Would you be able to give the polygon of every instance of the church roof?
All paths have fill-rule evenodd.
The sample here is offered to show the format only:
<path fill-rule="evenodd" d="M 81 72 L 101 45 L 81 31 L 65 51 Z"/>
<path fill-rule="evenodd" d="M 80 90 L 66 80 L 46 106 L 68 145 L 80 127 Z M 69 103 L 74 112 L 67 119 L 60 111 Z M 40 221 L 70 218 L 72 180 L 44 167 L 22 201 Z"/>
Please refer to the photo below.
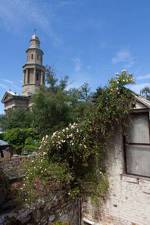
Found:
<path fill-rule="evenodd" d="M 9 145 L 8 142 L 1 140 L 0 141 L 0 146 L 8 146 Z"/>
<path fill-rule="evenodd" d="M 25 99 L 29 99 L 29 96 L 18 95 L 18 94 L 12 91 L 6 91 L 3 97 L 1 102 L 3 103 L 10 100 L 10 99 L 14 98 L 17 99 L 15 98 Z"/>
<path fill-rule="evenodd" d="M 15 96 L 17 95 L 17 93 L 10 90 L 6 92 L 10 94 L 12 95 Z"/>

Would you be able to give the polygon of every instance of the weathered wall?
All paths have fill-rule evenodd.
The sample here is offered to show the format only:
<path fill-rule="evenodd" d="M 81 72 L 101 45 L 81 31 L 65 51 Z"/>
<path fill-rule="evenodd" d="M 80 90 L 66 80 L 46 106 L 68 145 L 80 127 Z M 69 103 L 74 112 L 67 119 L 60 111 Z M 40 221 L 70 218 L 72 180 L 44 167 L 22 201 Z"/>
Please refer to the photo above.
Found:
<path fill-rule="evenodd" d="M 13 157 L 9 160 L 6 160 L 0 163 L 0 171 L 3 171 L 7 177 L 9 181 L 9 189 L 6 188 L 6 185 L 1 186 L 2 180 L 0 175 L 0 225 L 37 225 L 50 225 L 55 220 L 60 220 L 68 222 L 69 225 L 79 225 L 79 218 L 80 220 L 79 213 L 80 215 L 79 206 L 79 202 L 71 202 L 67 205 L 65 202 L 61 202 L 61 196 L 62 192 L 56 194 L 59 196 L 57 197 L 55 193 L 54 200 L 49 201 L 48 200 L 46 204 L 42 202 L 38 202 L 38 204 L 34 205 L 33 204 L 30 208 L 26 208 L 17 204 L 15 197 L 15 193 L 17 189 L 21 186 L 21 180 L 24 174 L 24 172 L 21 166 L 24 161 L 29 160 L 35 156 L 23 156 Z M 57 208 L 59 203 L 60 205 L 64 205 L 62 213 Z M 57 199 L 59 200 L 57 204 Z M 46 221 L 49 220 L 49 222 Z"/>
<path fill-rule="evenodd" d="M 31 160 L 29 159 L 33 156 L 26 157 L 28 156 L 19 156 L 17 157 L 12 157 L 7 159 L 0 162 L 0 167 L 9 179 L 12 180 L 16 178 L 19 178 L 23 176 L 23 171 L 21 167 L 22 163 L 27 160 Z"/>
<path fill-rule="evenodd" d="M 114 139 L 109 150 L 109 157 L 107 163 L 108 170 L 109 188 L 107 199 L 103 206 L 94 206 L 89 202 L 83 204 L 83 218 L 87 219 L 92 222 L 90 224 L 109 225 L 150 225 L 150 178 L 138 177 L 124 174 L 124 167 L 123 146 L 122 136 L 118 134 Z"/>

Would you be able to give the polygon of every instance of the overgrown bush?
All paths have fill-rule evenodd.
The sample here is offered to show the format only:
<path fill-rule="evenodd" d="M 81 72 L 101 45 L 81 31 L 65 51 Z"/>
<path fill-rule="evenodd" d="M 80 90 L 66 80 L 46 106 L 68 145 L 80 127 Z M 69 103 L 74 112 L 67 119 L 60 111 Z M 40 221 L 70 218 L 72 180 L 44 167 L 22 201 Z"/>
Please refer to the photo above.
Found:
<path fill-rule="evenodd" d="M 6 131 L 4 134 L 4 138 L 13 148 L 16 153 L 21 154 L 23 149 L 24 150 L 31 152 L 37 148 L 38 148 L 38 136 L 34 130 L 30 128 L 22 128 L 24 129 L 18 128 L 15 128 L 7 130 Z"/>
<path fill-rule="evenodd" d="M 38 154 L 34 160 L 28 164 L 25 178 L 23 192 L 26 193 L 25 197 L 26 201 L 33 201 L 48 195 L 47 193 L 51 194 L 55 190 L 56 186 L 60 192 L 61 188 L 66 193 L 63 197 L 67 199 L 69 198 L 74 199 L 86 195 L 95 195 L 103 199 L 108 188 L 108 183 L 105 174 L 105 158 L 107 150 L 107 145 L 111 136 L 115 133 L 118 128 L 124 130 L 128 121 L 128 115 L 133 106 L 134 98 L 132 92 L 124 86 L 133 82 L 132 75 L 123 71 L 120 75 L 110 80 L 108 85 L 102 90 L 100 95 L 96 98 L 95 102 L 81 124 L 71 124 L 67 127 L 59 131 L 54 132 L 52 136 L 46 136 L 42 141 Z"/>

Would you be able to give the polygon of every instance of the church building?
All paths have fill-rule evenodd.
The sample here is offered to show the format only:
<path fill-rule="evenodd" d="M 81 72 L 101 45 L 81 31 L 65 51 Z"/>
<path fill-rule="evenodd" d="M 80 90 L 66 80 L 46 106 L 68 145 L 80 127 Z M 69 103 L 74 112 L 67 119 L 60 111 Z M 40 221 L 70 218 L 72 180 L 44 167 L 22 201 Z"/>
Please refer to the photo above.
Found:
<path fill-rule="evenodd" d="M 32 104 L 31 101 L 31 96 L 41 87 L 39 86 L 45 85 L 45 68 L 43 65 L 43 54 L 44 54 L 40 47 L 40 41 L 38 37 L 34 34 L 31 38 L 29 47 L 26 51 L 27 56 L 25 65 L 23 65 L 23 78 L 22 95 L 19 95 L 14 92 L 10 91 L 6 91 L 2 99 L 2 103 L 4 104 L 4 111 L 6 112 L 11 109 L 14 108 L 26 108 L 24 109 L 30 108 Z"/>

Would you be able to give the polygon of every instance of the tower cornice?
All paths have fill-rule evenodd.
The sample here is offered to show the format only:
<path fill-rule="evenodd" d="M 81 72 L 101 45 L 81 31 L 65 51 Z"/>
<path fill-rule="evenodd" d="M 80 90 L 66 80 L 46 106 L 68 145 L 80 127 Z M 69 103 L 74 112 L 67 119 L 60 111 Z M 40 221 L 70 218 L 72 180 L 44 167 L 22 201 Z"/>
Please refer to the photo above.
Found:
<path fill-rule="evenodd" d="M 40 51 L 44 56 L 44 51 L 43 53 L 42 49 L 38 48 L 30 47 L 26 49 L 26 53 L 31 50 L 35 50 Z"/>
<path fill-rule="evenodd" d="M 24 68 L 22 69 L 29 68 L 38 68 L 43 69 L 44 72 L 45 70 L 45 66 L 39 64 L 31 63 L 27 63 L 22 66 Z"/>

